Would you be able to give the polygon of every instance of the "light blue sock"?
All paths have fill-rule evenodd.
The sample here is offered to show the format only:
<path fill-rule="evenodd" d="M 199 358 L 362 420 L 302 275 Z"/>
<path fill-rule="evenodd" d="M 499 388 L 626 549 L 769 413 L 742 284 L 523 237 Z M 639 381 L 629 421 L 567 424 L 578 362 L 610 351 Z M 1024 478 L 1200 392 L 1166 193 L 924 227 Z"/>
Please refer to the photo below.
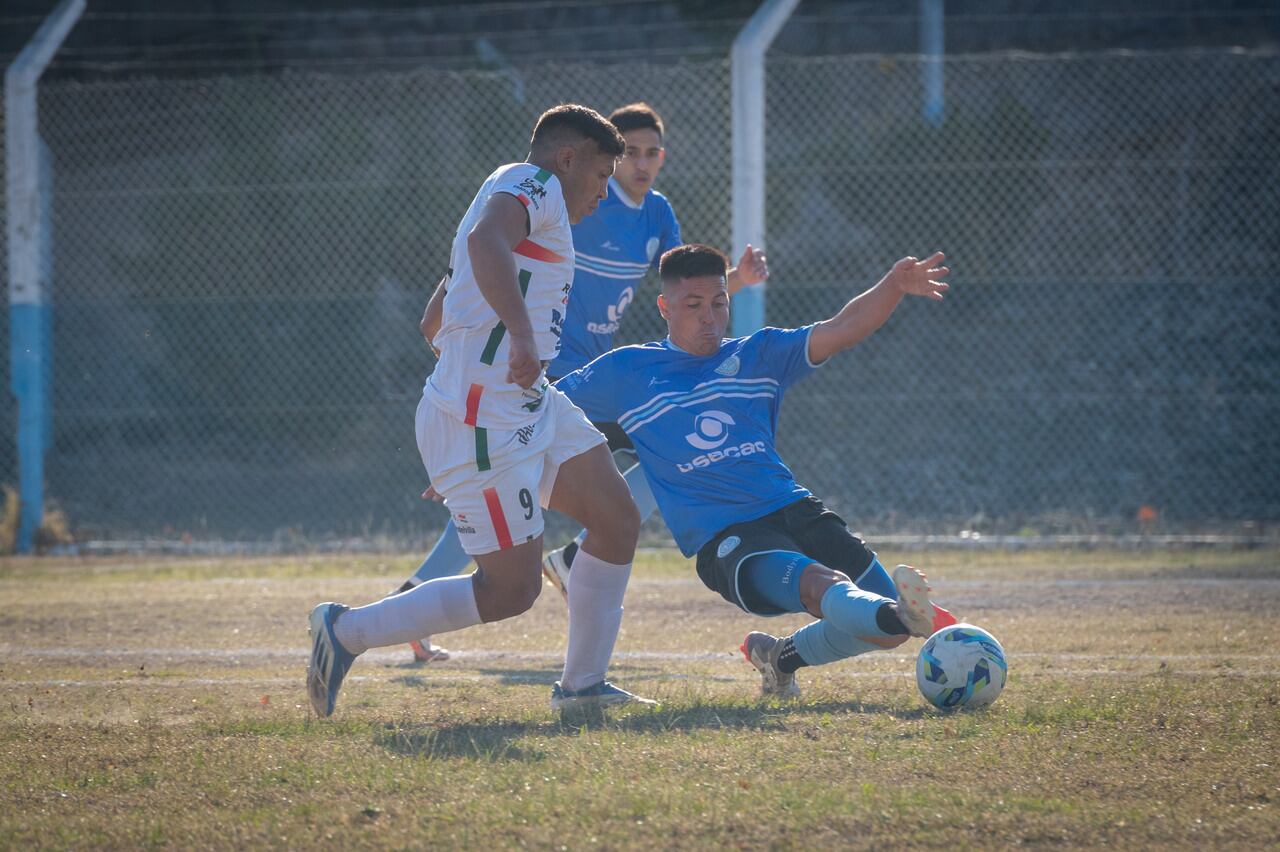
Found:
<path fill-rule="evenodd" d="M 899 596 L 895 585 L 887 572 L 876 557 L 864 572 L 855 580 L 855 584 L 864 591 L 871 592 L 896 601 Z"/>
<path fill-rule="evenodd" d="M 431 551 L 411 578 L 411 582 L 416 586 L 428 581 L 458 574 L 471 562 L 471 558 L 462 548 L 459 535 L 452 518 Z"/>
<path fill-rule="evenodd" d="M 800 629 L 791 636 L 796 650 L 804 661 L 810 665 L 821 665 L 876 650 L 883 650 L 880 646 L 861 640 L 857 636 L 889 636 L 876 624 L 876 613 L 887 600 L 884 596 L 862 590 L 851 583 L 840 583 L 829 588 L 822 598 L 821 607 L 824 618 Z"/>

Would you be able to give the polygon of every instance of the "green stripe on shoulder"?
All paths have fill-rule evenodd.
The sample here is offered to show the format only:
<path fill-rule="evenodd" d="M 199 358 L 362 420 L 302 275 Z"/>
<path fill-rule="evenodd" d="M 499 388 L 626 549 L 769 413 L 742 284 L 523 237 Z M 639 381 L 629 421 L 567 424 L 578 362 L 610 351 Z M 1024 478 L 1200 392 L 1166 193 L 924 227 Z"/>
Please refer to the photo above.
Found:
<path fill-rule="evenodd" d="M 534 176 L 534 179 L 541 184 L 545 185 L 548 179 L 552 176 L 551 172 L 545 169 L 539 169 Z"/>
<path fill-rule="evenodd" d="M 526 297 L 531 277 L 531 272 L 528 270 L 520 270 L 518 277 L 518 281 L 521 291 L 522 297 Z"/>

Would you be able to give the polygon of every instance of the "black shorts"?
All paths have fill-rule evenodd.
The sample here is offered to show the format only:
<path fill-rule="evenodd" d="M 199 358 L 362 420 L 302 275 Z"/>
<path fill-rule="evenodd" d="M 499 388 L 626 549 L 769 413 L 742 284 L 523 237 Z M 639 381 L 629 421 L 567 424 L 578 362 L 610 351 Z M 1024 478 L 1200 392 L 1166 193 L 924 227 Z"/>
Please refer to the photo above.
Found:
<path fill-rule="evenodd" d="M 706 586 L 748 613 L 759 615 L 777 615 L 783 612 L 765 601 L 753 600 L 749 590 L 740 597 L 738 574 L 742 562 L 750 556 L 760 553 L 781 550 L 801 553 L 827 567 L 844 573 L 856 581 L 876 557 L 862 540 L 851 532 L 839 516 L 825 507 L 816 497 L 808 496 L 758 519 L 732 525 L 722 530 L 697 552 L 696 571 Z"/>
<path fill-rule="evenodd" d="M 612 453 L 623 450 L 634 452 L 634 446 L 629 437 L 617 422 L 591 422 L 606 438 L 608 447 Z"/>
<path fill-rule="evenodd" d="M 634 452 L 634 445 L 623 429 L 615 422 L 600 422 L 592 421 L 593 426 L 605 436 L 609 450 L 613 452 L 622 450 Z M 557 381 L 562 377 L 552 377 L 548 376 L 548 380 L 553 383 Z"/>

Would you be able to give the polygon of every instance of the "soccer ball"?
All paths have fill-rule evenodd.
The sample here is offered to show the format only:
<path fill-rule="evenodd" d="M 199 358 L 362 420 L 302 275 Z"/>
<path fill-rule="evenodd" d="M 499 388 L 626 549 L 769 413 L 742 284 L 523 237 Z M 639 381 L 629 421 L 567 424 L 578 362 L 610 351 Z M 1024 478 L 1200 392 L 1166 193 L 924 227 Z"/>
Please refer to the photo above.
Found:
<path fill-rule="evenodd" d="M 989 632 L 970 624 L 958 623 L 939 630 L 926 641 L 918 654 L 916 669 L 918 687 L 925 698 L 938 708 L 979 707 L 993 703 L 1004 688 L 1007 675 L 1007 664 L 1002 646 Z"/>

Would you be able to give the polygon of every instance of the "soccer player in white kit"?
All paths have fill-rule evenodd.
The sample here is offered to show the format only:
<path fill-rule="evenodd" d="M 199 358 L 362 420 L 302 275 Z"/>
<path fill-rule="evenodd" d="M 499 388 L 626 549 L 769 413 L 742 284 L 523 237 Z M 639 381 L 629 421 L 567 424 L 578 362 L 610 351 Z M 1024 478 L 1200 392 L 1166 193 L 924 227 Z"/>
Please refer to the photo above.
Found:
<path fill-rule="evenodd" d="M 604 679 L 618 630 L 640 522 L 637 509 L 601 435 L 580 410 L 546 380 L 545 365 L 556 356 L 575 266 L 571 226 L 590 214 L 602 199 L 625 142 L 610 122 L 588 107 L 568 104 L 544 112 L 535 126 L 527 162 L 501 166 L 486 180 L 457 228 L 445 288 L 442 326 L 434 341 L 441 359 L 425 386 L 415 421 L 418 446 L 434 490 L 445 499 L 466 551 L 479 564 L 476 573 L 435 579 L 403 593 L 355 609 L 336 603 L 320 603 L 311 613 L 312 652 L 307 679 L 311 702 L 319 716 L 331 716 L 340 686 L 355 657 L 366 650 L 517 616 L 530 608 L 541 590 L 542 507 L 551 507 L 583 523 L 590 532 L 575 563 L 575 583 L 569 599 L 569 633 L 564 674 L 552 691 L 553 708 L 644 701 Z"/>

